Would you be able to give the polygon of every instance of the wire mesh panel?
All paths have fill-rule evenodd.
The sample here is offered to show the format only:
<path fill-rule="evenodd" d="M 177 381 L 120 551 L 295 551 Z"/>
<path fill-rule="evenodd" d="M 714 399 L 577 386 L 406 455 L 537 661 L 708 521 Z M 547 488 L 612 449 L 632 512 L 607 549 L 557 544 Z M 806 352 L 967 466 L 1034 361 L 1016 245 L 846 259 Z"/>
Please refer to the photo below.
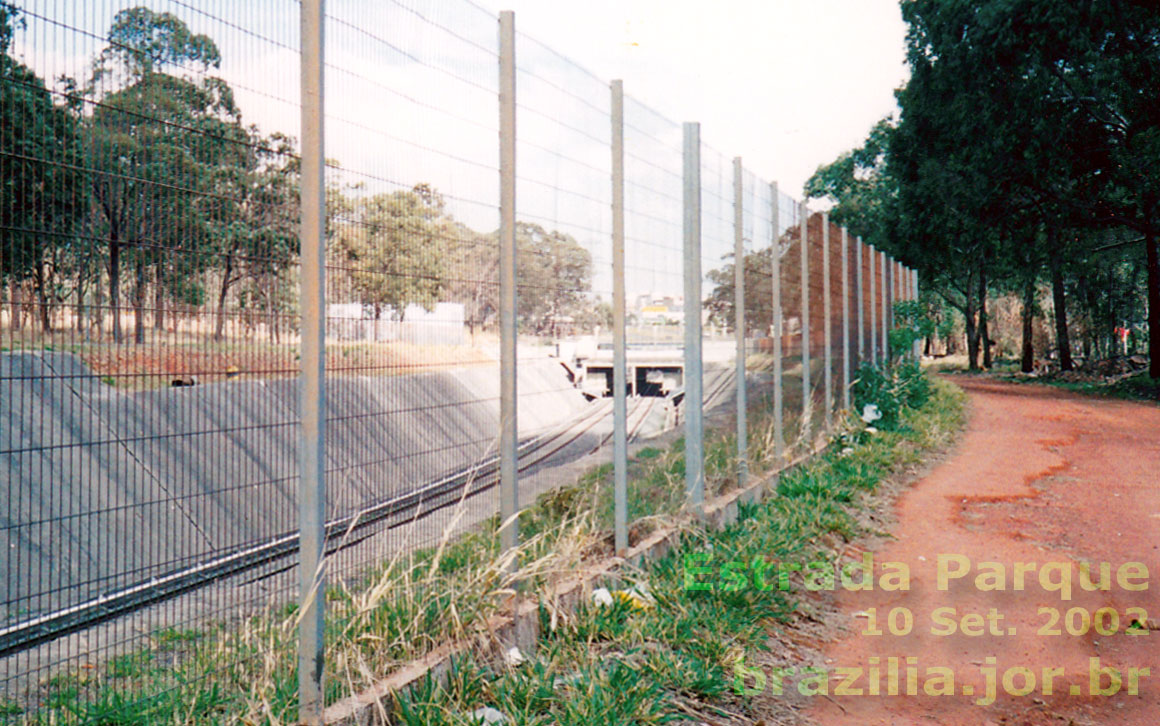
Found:
<path fill-rule="evenodd" d="M 841 232 L 845 237 L 844 246 L 844 261 L 846 273 L 843 283 L 845 287 L 842 293 L 845 319 L 845 336 L 848 380 L 847 385 L 852 384 L 863 361 L 864 356 L 860 353 L 858 334 L 859 287 L 857 245 L 859 240 L 847 229 L 842 227 Z"/>
<path fill-rule="evenodd" d="M 485 623 L 509 581 L 498 532 L 501 410 L 518 403 L 519 506 L 562 486 L 554 511 L 572 511 L 578 478 L 595 483 L 596 530 L 610 526 L 610 498 L 594 465 L 606 460 L 612 431 L 612 174 L 609 84 L 535 38 L 515 34 L 516 136 L 500 120 L 502 51 L 495 16 L 465 0 L 331 1 L 326 18 L 324 266 L 310 261 L 308 205 L 300 200 L 313 156 L 301 154 L 300 3 L 289 0 L 97 0 L 87 3 L 29 0 L 0 10 L 13 33 L 0 52 L 0 233 L 0 478 L 7 486 L 0 521 L 0 714 L 24 724 L 295 721 L 300 480 L 302 452 L 323 451 L 324 491 L 305 487 L 302 501 L 323 498 L 327 588 L 312 595 L 325 603 L 326 704 L 366 687 L 402 662 Z M 637 472 L 658 456 L 663 477 L 642 477 L 627 494 L 633 544 L 656 515 L 676 513 L 685 503 L 678 438 L 686 410 L 685 302 L 701 313 L 710 496 L 733 483 L 737 385 L 747 392 L 750 460 L 763 468 L 780 462 L 771 401 L 780 392 L 790 454 L 810 446 L 823 427 L 826 379 L 838 391 L 847 290 L 866 322 L 851 351 L 881 347 L 882 259 L 822 228 L 822 218 L 748 171 L 735 194 L 733 159 L 704 145 L 700 151 L 701 300 L 685 300 L 683 127 L 630 97 L 624 103 L 628 436 Z M 503 396 L 501 243 L 510 228 L 516 241 L 517 401 Z M 516 147 L 515 220 L 509 228 L 501 217 L 501 137 Z M 322 362 L 326 398 L 303 403 L 300 372 Z M 304 439 L 310 412 L 321 410 L 326 438 Z M 312 362 L 318 328 L 309 311 L 325 312 L 325 345 Z M 546 546 L 534 511 L 525 545 Z M 744 329 L 737 331 L 737 277 L 743 283 Z M 742 251 L 735 250 L 736 204 L 741 204 Z M 301 289 L 321 266 L 326 286 Z M 747 375 L 738 380 L 738 332 Z"/>
<path fill-rule="evenodd" d="M 3 517 L 0 695 L 29 720 L 44 708 L 81 722 L 99 713 L 115 722 L 129 717 L 133 693 L 146 689 L 173 704 L 187 698 L 209 673 L 239 685 L 261 660 L 256 650 L 236 649 L 227 656 L 203 659 L 219 628 L 259 609 L 286 592 L 288 557 L 296 550 L 297 194 L 297 6 L 274 0 L 240 6 L 231 3 L 27 2 L 7 18 L 16 32 L 3 58 L 4 130 L 0 161 L 5 196 L 3 281 L 14 304 L 0 327 L 0 477 L 6 484 L 7 505 Z"/>
<path fill-rule="evenodd" d="M 802 297 L 801 251 L 801 227 L 800 206 L 798 202 L 779 190 L 778 208 L 779 230 L 778 244 L 779 248 L 780 301 L 782 313 L 782 330 L 781 341 L 783 382 L 784 432 L 791 451 L 796 450 L 804 433 L 802 418 L 804 406 L 802 367 L 803 333 L 804 327 Z"/>
<path fill-rule="evenodd" d="M 734 316 L 735 295 L 734 272 L 735 261 L 733 166 L 731 159 L 711 147 L 703 145 L 701 155 L 701 212 L 702 224 L 701 247 L 703 330 L 702 357 L 704 361 L 704 393 L 706 413 L 714 428 L 733 431 L 736 398 Z"/>
<path fill-rule="evenodd" d="M 829 348 L 830 403 L 832 413 L 842 407 L 843 358 L 843 333 L 844 295 L 842 257 L 842 229 L 833 223 L 826 217 L 828 228 L 823 236 L 823 244 L 828 245 L 827 264 L 824 274 L 828 284 L 824 289 L 828 292 L 828 315 L 826 329 L 825 343 Z"/>
<path fill-rule="evenodd" d="M 630 311 L 628 343 L 643 351 L 649 348 L 673 350 L 683 342 L 683 308 L 681 226 L 682 202 L 682 128 L 626 94 L 625 105 L 625 166 L 626 288 Z M 638 393 L 650 385 L 646 375 L 646 380 L 633 381 Z"/>
<path fill-rule="evenodd" d="M 746 336 L 746 379 L 749 458 L 758 473 L 777 463 L 777 456 L 774 388 L 778 383 L 775 377 L 773 337 L 775 333 L 773 314 L 774 310 L 773 253 L 776 248 L 770 183 L 746 170 L 743 175 L 743 230 L 744 248 L 743 269 Z"/>
<path fill-rule="evenodd" d="M 458 503 L 489 516 L 494 508 L 492 471 L 499 398 L 494 347 L 498 260 L 497 127 L 497 60 L 495 18 L 469 4 L 386 3 L 375 5 L 331 4 L 326 27 L 328 47 L 326 116 L 328 169 L 327 301 L 327 504 L 333 575 L 353 579 L 402 548 L 437 542 Z"/>
<path fill-rule="evenodd" d="M 803 316 L 803 324 L 807 326 L 809 395 L 808 438 L 803 443 L 810 445 L 823 429 L 824 419 L 824 371 L 825 359 L 824 320 L 825 308 L 823 296 L 824 282 L 824 269 L 822 247 L 822 214 L 810 211 L 807 206 L 807 218 L 802 222 L 806 232 L 806 247 L 805 296 L 808 300 L 807 309 Z"/>
<path fill-rule="evenodd" d="M 589 462 L 606 461 L 610 457 L 612 374 L 612 327 L 611 136 L 609 85 L 542 42 L 516 30 L 517 133 L 517 182 L 516 187 L 517 285 L 521 367 L 519 403 L 521 430 L 543 433 L 574 416 L 582 422 L 553 437 L 536 458 L 521 467 L 520 496 L 525 504 L 561 480 L 554 466 L 596 454 Z M 539 387 L 522 385 L 534 374 Z"/>

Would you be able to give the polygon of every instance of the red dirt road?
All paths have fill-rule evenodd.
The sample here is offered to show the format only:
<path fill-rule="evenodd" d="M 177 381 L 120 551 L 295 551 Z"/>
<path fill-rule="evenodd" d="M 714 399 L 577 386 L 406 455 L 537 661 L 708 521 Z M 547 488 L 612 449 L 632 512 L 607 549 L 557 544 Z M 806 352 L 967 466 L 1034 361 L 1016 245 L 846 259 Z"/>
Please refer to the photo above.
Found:
<path fill-rule="evenodd" d="M 852 618 L 852 633 L 824 648 L 830 674 L 828 698 L 812 697 L 810 717 L 823 726 L 939 724 L 943 726 L 1107 724 L 1149 726 L 1160 724 L 1160 631 L 1127 632 L 1132 618 L 1160 623 L 1160 406 L 1087 398 L 1049 388 L 958 378 L 970 398 L 969 428 L 953 454 L 899 499 L 895 537 L 874 553 L 876 577 L 886 562 L 904 563 L 910 570 L 909 590 L 841 592 L 838 607 Z M 862 668 L 861 695 L 840 695 L 838 668 Z M 913 616 L 913 631 L 904 635 L 891 635 L 888 613 L 903 607 Z M 969 572 L 938 589 L 939 558 L 948 574 L 969 560 Z M 1048 590 L 1065 581 L 1063 569 L 1071 575 L 1072 599 Z M 878 658 L 880 696 L 870 695 L 873 658 Z M 897 695 L 888 695 L 891 657 L 897 659 Z M 937 695 L 948 683 L 940 667 L 953 670 L 955 695 Z M 1133 696 L 1130 669 L 1150 668 Z M 1109 563 L 1108 589 L 1086 591 L 1083 585 L 1102 586 L 1101 563 Z M 1120 677 L 1118 693 L 1111 672 L 1091 674 L 1095 657 L 1101 668 L 1116 668 Z M 881 635 L 867 634 L 869 610 L 875 609 Z M 1024 563 L 1023 590 L 1017 590 L 1016 563 Z M 898 633 L 905 631 L 905 610 L 894 615 Z M 1135 577 L 1130 563 L 1143 563 L 1148 576 Z M 1102 635 L 1087 620 L 1102 607 L 1099 623 Z M 1090 579 L 1081 579 L 1080 562 L 1090 562 Z M 988 680 L 997 694 L 993 703 L 987 703 Z M 1039 573 L 1047 563 L 1065 563 L 1048 568 L 1045 584 Z M 996 567 L 985 562 L 1000 563 L 1006 576 L 1000 581 Z M 970 634 L 957 627 L 966 615 L 978 617 L 963 622 Z M 916 678 L 908 685 L 908 657 Z"/>

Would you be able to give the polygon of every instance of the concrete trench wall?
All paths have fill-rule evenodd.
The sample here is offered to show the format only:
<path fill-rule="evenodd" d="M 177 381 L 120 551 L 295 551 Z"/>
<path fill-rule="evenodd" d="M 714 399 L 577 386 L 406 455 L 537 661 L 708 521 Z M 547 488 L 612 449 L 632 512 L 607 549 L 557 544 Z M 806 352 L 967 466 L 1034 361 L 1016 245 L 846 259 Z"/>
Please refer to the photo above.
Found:
<path fill-rule="evenodd" d="M 65 352 L 0 353 L 0 476 L 5 504 L 0 510 L 0 603 L 0 625 L 83 601 L 296 529 L 298 387 L 295 379 L 238 381 L 128 393 L 104 384 L 76 357 Z M 458 470 L 494 453 L 499 427 L 499 375 L 494 365 L 390 377 L 337 377 L 328 379 L 328 516 L 342 516 Z M 556 360 L 528 360 L 519 365 L 521 437 L 559 424 L 579 414 L 587 405 Z"/>

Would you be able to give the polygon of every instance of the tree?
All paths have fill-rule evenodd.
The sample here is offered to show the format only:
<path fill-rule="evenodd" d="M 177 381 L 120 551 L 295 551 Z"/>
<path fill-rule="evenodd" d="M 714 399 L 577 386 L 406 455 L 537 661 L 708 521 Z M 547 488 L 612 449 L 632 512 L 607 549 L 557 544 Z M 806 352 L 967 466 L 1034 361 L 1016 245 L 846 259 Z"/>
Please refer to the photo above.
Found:
<path fill-rule="evenodd" d="M 498 239 L 496 235 L 481 234 L 460 223 L 456 223 L 453 235 L 454 257 L 461 262 L 459 269 L 451 271 L 448 281 L 448 291 L 449 299 L 463 302 L 470 333 L 474 337 L 477 327 L 482 328 L 491 325 L 498 313 L 498 276 L 499 272 Z"/>
<path fill-rule="evenodd" d="M 573 317 L 582 312 L 591 286 L 591 254 L 570 235 L 555 230 L 549 231 L 534 223 L 516 222 L 517 255 L 517 310 L 521 325 L 531 328 L 535 333 L 557 336 L 563 317 Z"/>
<path fill-rule="evenodd" d="M 41 78 L 8 55 L 17 9 L 0 1 L 0 148 L 5 153 L 0 168 L 0 288 L 5 280 L 31 280 L 38 299 L 41 324 L 45 332 L 51 329 L 50 299 L 59 297 L 52 289 L 63 258 L 76 252 L 79 242 L 76 234 L 88 204 L 85 175 L 82 169 L 82 146 L 76 120 L 64 107 L 54 104 L 52 95 Z"/>
<path fill-rule="evenodd" d="M 927 111 L 928 118 L 947 126 L 944 135 L 968 153 L 967 163 L 993 177 L 992 185 L 1017 207 L 1048 203 L 1061 210 L 1074 226 L 1125 226 L 1138 232 L 1144 247 L 1147 267 L 1153 377 L 1160 374 L 1160 263 L 1157 246 L 1160 193 L 1160 100 L 1153 80 L 1160 71 L 1160 13 L 1144 0 L 1095 0 L 1081 4 L 1035 0 L 905 0 L 902 11 L 910 26 L 907 43 L 913 78 L 901 96 L 904 126 L 909 113 Z"/>
<path fill-rule="evenodd" d="M 1160 103 L 1152 80 L 1160 69 L 1160 13 L 1141 0 L 1094 0 L 1085 4 L 1041 0 L 903 0 L 911 80 L 898 93 L 901 113 L 896 125 L 877 124 L 862 147 L 821 168 L 807 186 L 807 194 L 833 199 L 835 218 L 921 272 L 928 285 L 964 314 L 972 368 L 981 349 L 988 363 L 986 300 L 991 289 L 1014 290 L 1026 301 L 1025 329 L 1037 310 L 1039 277 L 1050 272 L 1061 367 L 1071 366 L 1066 302 L 1070 276 L 1085 277 L 1073 260 L 1087 257 L 1094 227 L 1132 228 L 1146 249 L 1150 328 L 1160 319 L 1160 283 L 1156 249 L 1156 218 L 1160 181 Z M 1154 374 L 1160 357 L 1153 352 Z"/>
<path fill-rule="evenodd" d="M 744 255 L 745 316 L 746 336 L 757 331 L 767 332 L 772 330 L 773 309 L 770 278 L 773 247 L 768 247 Z M 713 290 L 703 304 L 709 313 L 712 324 L 729 329 L 735 326 L 735 262 L 730 261 L 719 267 L 708 272 L 707 277 L 713 284 Z M 732 260 L 733 255 L 728 254 L 725 259 Z"/>
<path fill-rule="evenodd" d="M 96 236 L 107 241 L 109 282 L 115 340 L 121 342 L 121 267 L 127 263 L 136 271 L 133 304 L 136 314 L 136 341 L 144 342 L 144 307 L 149 268 L 158 292 L 154 320 L 159 325 L 163 290 L 186 302 L 199 303 L 204 295 L 196 274 L 212 264 L 211 232 L 205 212 L 211 204 L 216 169 L 247 166 L 250 142 L 228 84 L 207 74 L 220 65 L 220 55 L 211 38 L 192 34 L 176 16 L 140 7 L 118 12 L 108 34 L 109 45 L 97 57 L 86 95 L 96 102 L 88 124 L 90 166 L 100 171 L 92 175 Z M 171 69 L 196 71 L 183 78 L 164 72 Z"/>
<path fill-rule="evenodd" d="M 336 221 L 333 241 L 344 264 L 355 298 L 373 308 L 375 319 L 379 319 L 384 311 L 390 310 L 401 320 L 408 305 L 419 304 L 430 310 L 438 300 L 445 282 L 447 251 L 455 226 L 445 214 L 443 198 L 424 183 L 411 189 L 349 200 L 349 213 Z"/>
<path fill-rule="evenodd" d="M 239 282 L 250 281 L 250 297 L 260 298 L 269 312 L 273 333 L 277 338 L 276 290 L 281 272 L 293 263 L 299 244 L 297 220 L 299 216 L 298 161 L 293 155 L 293 140 L 279 133 L 262 139 L 254 127 L 248 130 L 250 153 L 243 164 L 218 166 L 213 171 L 213 187 L 216 193 L 206 200 L 213 205 L 206 210 L 215 244 L 213 248 L 221 266 L 214 335 L 218 341 L 223 337 L 231 288 Z"/>
<path fill-rule="evenodd" d="M 571 317 L 574 323 L 585 328 L 607 324 L 609 308 L 589 299 L 591 287 L 591 255 L 570 235 L 555 230 L 549 231 L 537 224 L 517 221 L 517 315 L 522 326 L 538 334 L 558 335 L 564 318 Z M 457 222 L 452 236 L 455 258 L 461 262 L 459 269 L 449 271 L 447 291 L 450 298 L 465 303 L 469 325 L 474 335 L 475 327 L 489 324 L 498 313 L 498 232 L 483 235 Z"/>
<path fill-rule="evenodd" d="M 833 162 L 819 167 L 805 184 L 804 193 L 806 198 L 824 198 L 834 203 L 828 215 L 833 223 L 847 228 L 852 236 L 861 237 L 865 243 L 881 249 L 891 244 L 891 233 L 896 209 L 897 185 L 887 165 L 887 154 L 896 125 L 891 119 L 882 119 L 874 126 L 861 147 L 842 154 Z"/>

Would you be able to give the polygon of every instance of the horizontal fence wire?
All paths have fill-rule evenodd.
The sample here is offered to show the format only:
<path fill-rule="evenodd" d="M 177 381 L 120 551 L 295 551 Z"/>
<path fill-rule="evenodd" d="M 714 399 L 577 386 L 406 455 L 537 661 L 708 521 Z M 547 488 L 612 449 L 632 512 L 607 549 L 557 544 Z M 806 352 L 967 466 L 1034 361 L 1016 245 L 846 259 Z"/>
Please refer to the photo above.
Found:
<path fill-rule="evenodd" d="M 24 725 L 188 721 L 297 720 L 295 670 L 303 363 L 301 230 L 300 3 L 294 0 L 26 0 L 0 8 L 13 33 L 0 55 L 0 214 L 0 479 L 6 486 L 0 524 L 0 718 Z M 497 16 L 467 0 L 330 1 L 325 19 L 325 282 L 324 521 L 327 705 L 362 689 L 480 615 L 499 589 L 498 566 L 468 583 L 451 584 L 463 563 L 482 554 L 499 558 L 501 379 L 500 47 Z M 519 505 L 552 493 L 567 511 L 579 481 L 593 485 L 595 530 L 612 530 L 611 458 L 613 375 L 612 91 L 608 81 L 517 28 L 515 36 L 515 210 Z M 890 301 L 903 299 L 907 274 L 881 255 L 744 166 L 737 197 L 732 157 L 704 143 L 700 151 L 701 344 L 708 459 L 735 444 L 739 386 L 745 389 L 750 467 L 761 475 L 814 445 L 843 404 L 843 387 L 864 362 L 881 360 Z M 629 87 L 623 103 L 627 446 L 634 467 L 666 450 L 685 428 L 686 335 L 683 126 L 636 99 Z M 659 515 L 677 514 L 685 504 L 683 482 L 673 491 L 633 490 L 625 505 L 634 543 Z M 708 467 L 708 495 L 735 485 L 734 469 Z M 738 278 L 745 321 L 739 362 L 736 335 Z M 742 255 L 735 250 L 737 204 L 741 210 Z M 528 542 L 548 541 L 531 521 Z"/>

